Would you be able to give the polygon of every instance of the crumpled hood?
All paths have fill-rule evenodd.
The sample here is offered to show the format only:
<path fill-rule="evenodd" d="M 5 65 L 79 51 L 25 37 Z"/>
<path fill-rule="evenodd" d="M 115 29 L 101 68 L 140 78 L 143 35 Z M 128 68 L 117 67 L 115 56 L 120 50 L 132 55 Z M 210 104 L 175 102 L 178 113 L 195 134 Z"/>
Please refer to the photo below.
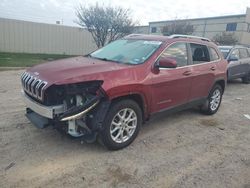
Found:
<path fill-rule="evenodd" d="M 104 61 L 96 59 L 79 56 L 79 57 L 70 58 L 53 61 L 46 63 L 40 64 L 32 67 L 27 70 L 30 74 L 44 81 L 48 82 L 47 88 L 52 85 L 60 85 L 74 83 L 89 81 L 96 80 L 102 80 L 107 83 L 107 81 L 112 85 L 118 84 L 122 82 L 128 82 L 132 80 L 136 79 L 136 74 L 134 74 L 135 68 L 136 66 L 124 64 L 120 64 L 115 62 Z"/>

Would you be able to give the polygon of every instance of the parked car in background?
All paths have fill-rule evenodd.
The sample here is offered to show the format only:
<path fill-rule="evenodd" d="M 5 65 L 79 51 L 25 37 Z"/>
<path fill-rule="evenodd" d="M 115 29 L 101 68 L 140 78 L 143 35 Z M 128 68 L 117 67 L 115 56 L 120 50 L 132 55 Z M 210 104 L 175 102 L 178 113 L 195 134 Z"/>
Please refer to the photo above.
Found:
<path fill-rule="evenodd" d="M 164 36 L 144 35 L 133 34 L 117 40 L 94 52 L 87 55 L 41 64 L 28 69 L 22 76 L 23 96 L 27 106 L 27 117 L 36 126 L 42 128 L 51 125 L 64 131 L 74 137 L 81 137 L 90 143 L 98 137 L 107 148 L 114 150 L 128 146 L 136 137 L 139 132 L 142 123 L 149 119 L 154 113 L 165 111 L 179 110 L 195 106 L 199 106 L 202 112 L 210 115 L 216 113 L 220 106 L 225 86 L 226 79 L 227 61 L 223 59 L 216 45 L 208 39 L 190 36 L 176 35 L 168 37 Z"/>
<path fill-rule="evenodd" d="M 246 84 L 250 83 L 250 49 L 246 47 L 240 46 L 219 46 L 220 51 L 223 53 L 224 57 L 228 62 L 228 70 L 227 72 L 228 80 L 232 80 L 234 79 L 241 78 L 243 83 L 247 83 Z"/>

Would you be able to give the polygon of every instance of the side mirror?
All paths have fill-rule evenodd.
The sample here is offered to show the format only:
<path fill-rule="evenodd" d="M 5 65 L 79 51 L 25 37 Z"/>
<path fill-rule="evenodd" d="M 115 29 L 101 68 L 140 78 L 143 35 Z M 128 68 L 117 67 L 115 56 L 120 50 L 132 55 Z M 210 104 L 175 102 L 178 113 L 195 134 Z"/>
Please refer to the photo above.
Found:
<path fill-rule="evenodd" d="M 237 57 L 233 55 L 234 56 L 230 56 L 228 60 L 228 62 L 234 61 L 238 61 L 239 60 L 238 57 Z"/>
<path fill-rule="evenodd" d="M 177 63 L 176 60 L 175 60 L 171 58 L 165 57 L 161 57 L 156 65 L 156 67 L 161 68 L 175 68 L 177 67 Z"/>

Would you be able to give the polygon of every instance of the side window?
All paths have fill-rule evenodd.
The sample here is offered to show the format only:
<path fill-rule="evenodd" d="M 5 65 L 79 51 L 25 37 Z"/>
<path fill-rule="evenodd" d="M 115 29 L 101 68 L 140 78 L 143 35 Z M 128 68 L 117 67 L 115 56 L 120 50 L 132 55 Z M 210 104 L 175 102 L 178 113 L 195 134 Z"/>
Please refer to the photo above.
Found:
<path fill-rule="evenodd" d="M 165 50 L 161 56 L 164 57 L 166 57 L 171 58 L 176 60 L 178 68 L 179 67 L 186 66 L 188 61 L 187 52 L 187 48 L 185 43 L 176 43 L 172 45 Z"/>
<path fill-rule="evenodd" d="M 239 48 L 240 54 L 240 58 L 242 59 L 250 57 L 248 55 L 247 49 L 242 49 L 244 48 L 240 49 Z"/>
<path fill-rule="evenodd" d="M 203 63 L 211 61 L 210 60 L 209 54 L 207 46 L 199 44 L 190 43 L 190 45 L 192 53 L 193 64 L 198 64 Z"/>
<path fill-rule="evenodd" d="M 238 49 L 234 49 L 231 54 L 230 57 L 231 58 L 235 58 L 240 59 L 239 50 Z"/>
<path fill-rule="evenodd" d="M 220 59 L 220 58 L 217 52 L 214 48 L 209 47 L 210 51 L 211 61 L 215 61 Z"/>

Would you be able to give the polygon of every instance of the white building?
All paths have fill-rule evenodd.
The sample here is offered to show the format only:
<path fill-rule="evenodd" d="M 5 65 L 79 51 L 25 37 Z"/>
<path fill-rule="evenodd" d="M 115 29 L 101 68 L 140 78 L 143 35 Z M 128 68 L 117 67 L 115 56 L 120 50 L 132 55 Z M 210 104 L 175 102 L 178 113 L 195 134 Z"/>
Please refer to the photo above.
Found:
<path fill-rule="evenodd" d="M 250 45 L 250 8 L 247 8 L 246 14 L 233 15 L 227 16 L 213 17 L 201 18 L 191 19 L 181 20 L 179 21 L 184 21 L 189 23 L 189 24 L 193 25 L 194 31 L 193 35 L 201 36 L 204 37 L 212 39 L 216 34 L 220 34 L 223 32 L 233 32 L 237 38 L 239 43 L 242 44 Z M 173 20 L 169 20 L 167 21 L 166 21 L 149 22 L 149 33 L 152 34 L 162 35 L 162 28 L 167 25 L 173 22 Z"/>

